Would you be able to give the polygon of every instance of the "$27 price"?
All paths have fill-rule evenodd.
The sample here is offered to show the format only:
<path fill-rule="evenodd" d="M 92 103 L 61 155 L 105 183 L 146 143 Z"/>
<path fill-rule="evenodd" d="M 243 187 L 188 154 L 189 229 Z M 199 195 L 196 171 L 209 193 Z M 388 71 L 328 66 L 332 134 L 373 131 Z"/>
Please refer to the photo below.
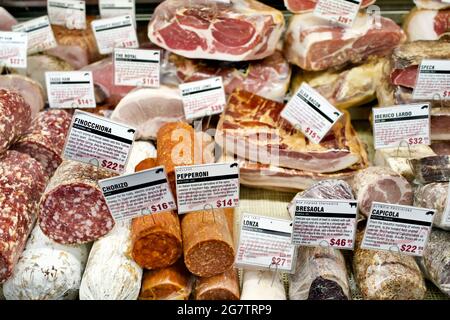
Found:
<path fill-rule="evenodd" d="M 286 264 L 286 259 L 284 258 L 276 257 L 272 257 L 272 260 L 271 265 L 278 266 L 284 266 L 285 262 Z"/>

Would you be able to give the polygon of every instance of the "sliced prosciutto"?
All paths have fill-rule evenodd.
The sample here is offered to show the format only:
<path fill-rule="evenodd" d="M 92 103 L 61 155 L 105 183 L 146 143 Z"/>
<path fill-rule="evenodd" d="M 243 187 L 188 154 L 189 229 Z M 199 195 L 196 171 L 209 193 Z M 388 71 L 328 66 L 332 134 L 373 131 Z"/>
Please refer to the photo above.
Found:
<path fill-rule="evenodd" d="M 445 10 L 412 10 L 405 20 L 403 28 L 407 35 L 409 41 L 426 40 L 437 40 L 450 37 L 450 9 Z"/>
<path fill-rule="evenodd" d="M 285 5 L 288 10 L 294 13 L 300 13 L 314 10 L 318 2 L 318 0 L 284 0 Z M 361 7 L 362 8 L 368 7 L 372 4 L 374 4 L 376 0 L 362 0 Z"/>
<path fill-rule="evenodd" d="M 287 30 L 285 44 L 285 54 L 289 61 L 305 70 L 318 71 L 333 68 L 339 68 L 349 64 L 361 63 L 373 56 L 378 57 L 387 55 L 398 45 L 407 39 L 403 31 L 393 20 L 382 17 L 373 17 L 366 14 L 360 13 L 356 19 L 354 25 L 350 28 L 343 27 L 329 21 L 317 17 L 312 13 L 292 15 Z"/>
<path fill-rule="evenodd" d="M 328 134 L 320 144 L 310 143 L 308 139 L 280 116 L 285 104 L 269 100 L 245 91 L 237 90 L 230 96 L 227 107 L 222 115 L 217 128 L 216 141 L 226 152 L 238 155 L 239 157 L 264 164 L 268 164 L 288 168 L 320 173 L 336 172 L 351 167 L 361 161 L 365 152 L 361 147 L 361 143 L 350 123 L 349 116 L 345 116 L 343 120 L 335 124 Z"/>
<path fill-rule="evenodd" d="M 151 42 L 170 51 L 188 58 L 198 58 L 231 61 L 239 61 L 261 59 L 274 53 L 284 27 L 284 18 L 281 12 L 254 0 L 234 0 L 229 3 L 221 1 L 193 0 L 188 1 L 176 0 L 166 0 L 156 8 L 148 29 L 148 35 Z"/>

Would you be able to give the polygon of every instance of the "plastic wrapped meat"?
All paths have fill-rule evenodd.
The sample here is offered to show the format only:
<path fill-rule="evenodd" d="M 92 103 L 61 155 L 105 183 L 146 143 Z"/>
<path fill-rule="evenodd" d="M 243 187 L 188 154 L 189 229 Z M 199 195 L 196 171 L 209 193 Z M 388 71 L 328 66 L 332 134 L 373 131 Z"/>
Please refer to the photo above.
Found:
<path fill-rule="evenodd" d="M 421 10 L 413 9 L 404 20 L 403 29 L 404 29 L 409 41 L 426 40 L 438 40 L 445 37 L 445 38 L 450 37 L 450 10 Z"/>
<path fill-rule="evenodd" d="M 278 272 L 268 271 L 243 270 L 243 284 L 241 296 L 241 300 L 286 300 L 286 294 L 282 277 L 281 273 Z"/>
<path fill-rule="evenodd" d="M 418 8 L 429 9 L 442 9 L 450 7 L 450 3 L 446 0 L 414 0 L 414 2 L 417 6 Z"/>
<path fill-rule="evenodd" d="M 310 11 L 314 10 L 317 4 L 318 0 L 284 0 L 285 5 L 288 10 L 294 13 L 298 13 Z M 375 3 L 375 0 L 362 0 L 361 3 L 361 8 L 364 8 L 371 5 L 371 4 Z"/>
<path fill-rule="evenodd" d="M 448 183 L 431 183 L 419 186 L 415 191 L 414 205 L 418 207 L 428 208 L 437 210 L 433 221 L 433 225 L 442 229 L 450 230 L 450 215 L 445 216 L 447 209 Z"/>

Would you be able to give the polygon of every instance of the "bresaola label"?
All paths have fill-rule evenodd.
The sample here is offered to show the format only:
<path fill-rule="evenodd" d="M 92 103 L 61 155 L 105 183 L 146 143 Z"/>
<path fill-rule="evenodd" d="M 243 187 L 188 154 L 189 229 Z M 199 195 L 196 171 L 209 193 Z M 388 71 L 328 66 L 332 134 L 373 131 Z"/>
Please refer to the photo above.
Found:
<path fill-rule="evenodd" d="M 368 220 L 364 235 L 363 241 L 361 246 L 363 249 L 382 250 L 397 252 L 409 255 L 422 256 L 430 234 L 435 210 L 415 207 L 389 204 L 374 202 L 371 209 L 371 213 Z"/>
<path fill-rule="evenodd" d="M 336 22 L 345 26 L 351 27 L 355 20 L 360 8 L 362 0 L 318 0 L 313 14 L 321 18 Z"/>
<path fill-rule="evenodd" d="M 12 30 L 16 32 L 24 32 L 28 34 L 28 54 L 32 54 L 43 51 L 48 50 L 57 46 L 57 42 L 56 41 L 47 15 L 42 17 L 38 18 L 19 24 L 13 26 Z"/>
<path fill-rule="evenodd" d="M 318 144 L 326 135 L 343 114 L 333 106 L 322 96 L 315 90 L 304 82 L 299 89 L 286 105 L 281 113 L 281 117 L 291 123 L 295 128 L 299 130 L 312 142 Z"/>
<path fill-rule="evenodd" d="M 45 75 L 48 99 L 50 108 L 95 108 L 96 106 L 92 72 L 90 71 L 69 71 L 67 72 L 46 72 Z"/>
<path fill-rule="evenodd" d="M 138 48 L 139 46 L 135 28 L 134 29 L 133 20 L 131 15 L 122 16 L 111 18 L 92 21 L 91 25 L 97 42 L 97 45 L 101 54 L 109 54 L 113 52 L 115 48 Z"/>
<path fill-rule="evenodd" d="M 421 63 L 418 76 L 413 94 L 413 99 L 418 100 L 450 100 L 450 60 L 428 60 L 424 59 Z"/>
<path fill-rule="evenodd" d="M 127 175 L 101 180 L 99 182 L 102 192 L 113 218 L 117 221 L 126 220 L 145 215 L 172 210 L 176 209 L 175 201 L 169 187 L 166 175 L 163 166 Z"/>
<path fill-rule="evenodd" d="M 292 221 L 244 213 L 241 223 L 240 237 L 236 257 L 236 265 L 240 267 L 248 267 L 256 269 L 292 272 L 294 268 L 295 254 L 295 245 L 291 244 L 292 228 Z"/>
<path fill-rule="evenodd" d="M 175 167 L 177 201 L 178 199 L 178 212 L 181 213 L 204 210 L 212 210 L 218 208 L 235 207 L 239 205 L 239 165 L 236 163 L 218 163 L 202 165 Z"/>
<path fill-rule="evenodd" d="M 3 66 L 13 68 L 27 68 L 27 53 L 28 37 L 27 33 L 19 32 L 0 32 L 0 66 Z"/>
<path fill-rule="evenodd" d="M 338 249 L 347 249 L 352 250 L 354 246 L 355 233 L 356 229 L 357 205 L 357 201 L 345 200 L 304 199 L 297 199 L 295 205 L 295 215 L 293 221 L 293 226 L 292 243 L 301 246 L 327 246 L 334 247 Z"/>
<path fill-rule="evenodd" d="M 417 145 L 419 144 L 430 145 L 430 108 L 429 104 L 417 104 L 415 105 L 405 105 L 383 108 L 373 108 L 373 129 L 374 145 L 375 149 L 391 147 L 398 147 L 401 142 L 406 142 L 410 145 Z"/>
<path fill-rule="evenodd" d="M 64 26 L 70 29 L 86 29 L 86 6 L 85 1 L 63 0 L 56 0 L 58 1 L 49 0 L 47 3 L 47 10 L 49 19 L 51 22 L 51 24 Z"/>
<path fill-rule="evenodd" d="M 92 114 L 76 110 L 73 117 L 69 133 L 68 134 L 63 154 L 64 158 L 89 164 L 115 172 L 122 173 L 125 169 L 133 143 L 136 129 L 117 123 L 105 118 L 96 116 Z"/>
<path fill-rule="evenodd" d="M 117 48 L 114 51 L 114 63 L 115 85 L 146 87 L 159 87 L 160 83 L 160 50 L 125 49 Z"/>

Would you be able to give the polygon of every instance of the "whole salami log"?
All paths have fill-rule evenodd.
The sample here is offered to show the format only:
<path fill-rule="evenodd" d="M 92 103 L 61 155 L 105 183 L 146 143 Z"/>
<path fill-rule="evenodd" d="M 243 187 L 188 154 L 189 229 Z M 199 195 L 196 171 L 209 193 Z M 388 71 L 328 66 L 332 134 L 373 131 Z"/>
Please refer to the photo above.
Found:
<path fill-rule="evenodd" d="M 66 160 L 60 165 L 51 179 L 41 200 L 39 210 L 39 224 L 43 232 L 49 237 L 55 241 L 62 244 L 79 244 L 94 241 L 108 233 L 114 226 L 114 221 L 110 213 L 98 184 L 98 180 L 113 177 L 114 173 L 91 165 L 73 161 Z"/>
<path fill-rule="evenodd" d="M 243 282 L 242 291 L 240 299 L 243 300 L 286 300 L 286 294 L 282 277 L 281 273 L 277 272 L 269 271 L 265 271 L 243 270 Z"/>
<path fill-rule="evenodd" d="M 8 279 L 24 248 L 28 236 L 36 219 L 36 215 L 39 199 L 45 188 L 46 178 L 41 166 L 36 160 L 25 154 L 20 153 L 16 151 L 8 151 L 0 157 L 0 283 Z"/>
<path fill-rule="evenodd" d="M 206 278 L 197 278 L 194 291 L 194 300 L 239 300 L 240 296 L 239 287 L 239 281 L 238 277 L 237 270 L 232 268 L 221 274 Z"/>
<path fill-rule="evenodd" d="M 431 184 L 421 185 L 416 188 L 414 198 L 414 205 L 420 207 L 434 209 L 437 211 L 433 220 L 433 226 L 446 230 L 450 230 L 450 217 L 446 217 L 445 213 L 449 208 L 447 208 L 447 200 L 449 183 L 429 183 Z"/>
<path fill-rule="evenodd" d="M 71 122 L 71 116 L 67 111 L 54 109 L 55 110 L 47 110 L 39 113 L 33 121 L 31 128 L 27 132 L 13 147 L 17 151 L 28 154 L 35 159 L 40 162 L 47 176 L 51 177 L 62 161 L 62 152 L 64 147 L 65 141 Z"/>
<path fill-rule="evenodd" d="M 28 129 L 31 123 L 31 109 L 22 96 L 18 93 L 3 89 L 0 89 L 0 154 L 4 152 L 13 143 Z"/>
<path fill-rule="evenodd" d="M 162 269 L 147 271 L 145 271 L 142 284 L 141 292 L 139 296 L 139 300 L 188 300 L 192 290 L 193 278 L 186 268 L 181 258 L 173 265 Z"/>
<path fill-rule="evenodd" d="M 88 245 L 84 244 L 75 246 L 62 245 L 53 241 L 43 234 L 38 225 L 33 230 L 33 231 L 19 260 L 14 270 L 13 276 L 4 283 L 4 294 L 7 300 L 72 300 L 77 298 L 82 275 L 86 264 L 88 253 Z"/>

